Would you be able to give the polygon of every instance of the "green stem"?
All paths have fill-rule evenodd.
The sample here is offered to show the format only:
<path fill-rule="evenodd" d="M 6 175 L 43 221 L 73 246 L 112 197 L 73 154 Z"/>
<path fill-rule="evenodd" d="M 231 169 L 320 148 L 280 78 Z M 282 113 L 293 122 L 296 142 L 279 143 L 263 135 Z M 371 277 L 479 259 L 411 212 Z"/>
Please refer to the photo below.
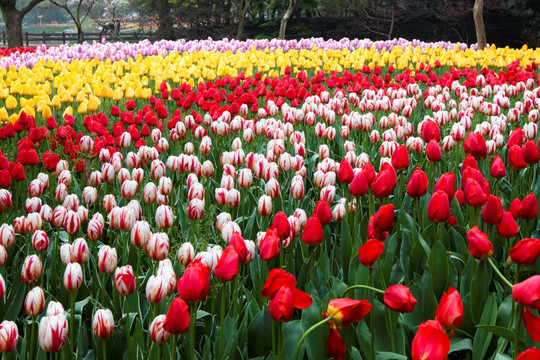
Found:
<path fill-rule="evenodd" d="M 128 296 L 126 296 L 124 302 L 124 303 L 126 310 L 126 337 L 127 341 L 126 343 L 128 346 L 128 358 L 131 358 L 131 348 L 130 343 L 131 345 L 130 336 L 130 326 L 129 315 L 128 300 Z"/>
<path fill-rule="evenodd" d="M 190 327 L 189 331 L 190 335 L 190 352 L 189 352 L 191 360 L 195 360 L 195 340 L 196 326 L 196 322 L 197 304 L 191 304 L 190 309 Z"/>
<path fill-rule="evenodd" d="M 343 297 L 349 292 L 353 290 L 362 289 L 369 290 L 383 294 L 385 293 L 385 291 L 371 286 L 365 285 L 354 285 L 349 287 L 342 293 L 341 297 Z"/>
<path fill-rule="evenodd" d="M 106 360 L 107 359 L 106 342 L 106 338 L 103 338 L 102 341 L 103 356 L 103 360 Z"/>
<path fill-rule="evenodd" d="M 282 323 L 278 323 L 277 326 L 277 349 L 278 359 L 281 359 L 282 357 L 283 339 L 282 327 Z"/>
<path fill-rule="evenodd" d="M 221 295 L 220 314 L 220 320 L 219 341 L 218 345 L 219 353 L 222 356 L 221 352 L 223 351 L 223 330 L 224 326 L 225 306 L 225 284 L 223 284 L 221 291 Z"/>
<path fill-rule="evenodd" d="M 520 337 L 519 335 L 521 328 L 521 324 L 522 322 L 520 318 L 522 316 L 523 306 L 524 305 L 519 304 L 517 309 L 516 316 L 516 326 L 514 338 L 514 344 L 513 355 L 514 359 L 516 359 L 519 353 L 519 341 Z"/>
<path fill-rule="evenodd" d="M 489 263 L 495 272 L 503 281 L 506 284 L 511 288 L 513 288 L 513 286 L 511 282 L 501 273 L 493 262 L 494 261 L 490 258 L 487 258 L 488 263 Z"/>
<path fill-rule="evenodd" d="M 375 313 L 371 312 L 370 317 L 370 331 L 371 335 L 370 337 L 371 359 L 375 360 L 375 350 L 374 335 L 375 337 L 374 330 L 374 314 Z M 369 268 L 369 276 L 368 283 L 373 286 L 373 268 Z M 374 296 L 373 292 L 370 292 L 370 303 L 374 305 Z"/>
<path fill-rule="evenodd" d="M 276 341 L 275 337 L 276 329 L 275 331 L 276 325 L 275 321 L 272 321 L 271 338 L 272 336 L 272 355 L 273 359 L 278 359 L 276 348 Z"/>
<path fill-rule="evenodd" d="M 301 347 L 302 344 L 307 336 L 318 327 L 326 323 L 333 318 L 331 317 L 333 316 L 328 316 L 319 322 L 310 327 L 303 335 L 300 339 L 296 349 L 294 360 L 297 360 Z"/>
<path fill-rule="evenodd" d="M 392 315 L 391 310 L 387 307 L 385 307 L 386 318 L 385 319 L 387 322 L 387 327 L 390 332 L 390 336 L 391 346 L 392 352 L 396 352 L 395 342 L 394 335 L 394 326 L 392 326 Z"/>
<path fill-rule="evenodd" d="M 171 348 L 171 358 L 172 360 L 176 360 L 176 352 L 177 340 L 177 336 L 175 333 L 173 336 Z"/>
<path fill-rule="evenodd" d="M 29 346 L 29 359 L 33 359 L 33 352 L 35 345 L 35 327 L 36 321 L 35 317 L 32 317 L 31 337 L 30 343 Z"/>
<path fill-rule="evenodd" d="M 75 315 L 74 313 L 75 309 L 76 291 L 73 291 L 71 295 L 71 304 L 70 323 L 70 342 L 72 346 L 72 349 L 75 350 L 75 345 L 73 341 L 73 339 L 75 331 L 75 327 L 74 323 Z"/>

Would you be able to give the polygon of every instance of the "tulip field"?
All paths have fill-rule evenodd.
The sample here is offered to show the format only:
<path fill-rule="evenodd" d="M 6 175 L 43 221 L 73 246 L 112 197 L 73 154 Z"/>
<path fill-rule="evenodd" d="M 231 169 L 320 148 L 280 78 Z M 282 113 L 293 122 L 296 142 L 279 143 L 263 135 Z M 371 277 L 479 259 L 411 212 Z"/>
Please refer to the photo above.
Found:
<path fill-rule="evenodd" d="M 211 40 L 109 43 L 14 49 L 0 53 L 0 351 L 6 359 L 425 359 L 540 359 L 536 343 L 540 338 L 540 227 L 538 213 L 540 181 L 538 120 L 540 116 L 540 49 L 485 48 L 447 42 L 343 40 Z"/>

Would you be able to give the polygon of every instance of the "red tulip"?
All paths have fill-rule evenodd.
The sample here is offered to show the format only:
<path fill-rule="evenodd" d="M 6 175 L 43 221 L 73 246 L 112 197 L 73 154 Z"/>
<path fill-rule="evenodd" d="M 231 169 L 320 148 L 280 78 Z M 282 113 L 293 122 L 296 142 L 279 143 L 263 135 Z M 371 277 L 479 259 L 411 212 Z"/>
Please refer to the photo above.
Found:
<path fill-rule="evenodd" d="M 371 187 L 372 191 L 376 198 L 383 198 L 389 196 L 392 192 L 394 187 L 392 184 L 392 174 L 388 171 L 383 170 L 378 173 L 370 187 Z"/>
<path fill-rule="evenodd" d="M 350 163 L 349 162 L 346 158 L 343 158 L 341 162 L 340 161 L 340 166 L 337 174 L 339 182 L 343 184 L 349 184 L 353 181 L 354 175 L 354 173 Z"/>
<path fill-rule="evenodd" d="M 392 167 L 396 170 L 407 170 L 409 166 L 409 156 L 407 150 L 407 148 L 403 145 L 399 145 L 394 152 L 391 159 Z"/>
<path fill-rule="evenodd" d="M 528 194 L 520 203 L 517 212 L 518 217 L 524 219 L 530 220 L 535 218 L 538 212 L 538 203 L 536 197 L 533 193 Z"/>
<path fill-rule="evenodd" d="M 540 310 L 540 275 L 534 275 L 529 278 L 517 284 L 513 285 L 512 294 L 514 300 L 522 305 L 530 307 L 537 310 Z"/>
<path fill-rule="evenodd" d="M 529 140 L 528 140 L 522 148 L 521 150 L 524 161 L 529 164 L 537 164 L 540 159 L 540 154 L 537 143 L 535 141 Z"/>
<path fill-rule="evenodd" d="M 448 198 L 449 202 L 450 200 L 451 202 L 454 197 L 455 189 L 455 177 L 454 173 L 450 172 L 443 174 L 436 183 L 434 188 L 434 192 L 437 192 L 438 190 L 442 190 L 447 194 Z"/>
<path fill-rule="evenodd" d="M 459 292 L 455 288 L 451 287 L 444 293 L 435 312 L 435 318 L 445 329 L 452 330 L 460 326 L 462 322 L 463 318 L 463 306 L 461 298 Z"/>
<path fill-rule="evenodd" d="M 515 360 L 536 360 L 540 359 L 540 351 L 536 347 L 532 347 L 532 348 L 526 350 L 522 352 L 517 356 Z"/>
<path fill-rule="evenodd" d="M 525 266 L 529 266 L 533 264 L 536 260 L 540 254 L 540 240 L 530 238 L 526 238 L 521 240 L 515 245 L 510 250 L 510 257 L 512 261 L 521 265 Z"/>
<path fill-rule="evenodd" d="M 271 270 L 266 280 L 261 293 L 263 297 L 271 300 L 282 286 L 287 286 L 292 288 L 296 288 L 296 281 L 293 275 L 288 273 L 284 270 L 280 268 L 276 268 Z"/>
<path fill-rule="evenodd" d="M 182 277 L 178 280 L 177 287 L 180 297 L 185 301 L 191 303 L 199 302 L 205 299 L 209 291 L 210 279 L 209 270 L 207 266 L 202 263 L 200 259 L 194 259 L 186 268 Z"/>
<path fill-rule="evenodd" d="M 326 311 L 323 316 L 331 315 L 334 322 L 339 326 L 347 326 L 354 322 L 361 321 L 367 313 L 371 312 L 372 306 L 367 300 L 355 300 L 347 298 L 342 298 L 338 299 L 332 299 L 329 303 Z"/>
<path fill-rule="evenodd" d="M 318 218 L 315 214 L 308 219 L 305 225 L 302 235 L 301 239 L 305 244 L 309 245 L 313 245 L 315 246 L 321 244 L 323 240 L 323 230 L 322 225 Z"/>
<path fill-rule="evenodd" d="M 511 238 L 517 235 L 518 231 L 518 226 L 511 213 L 507 211 L 503 210 L 503 215 L 501 220 L 496 226 L 498 234 L 502 237 L 507 238 Z"/>
<path fill-rule="evenodd" d="M 511 213 L 514 218 L 519 218 L 519 209 L 521 205 L 521 202 L 518 197 L 511 202 L 510 207 L 508 211 Z"/>
<path fill-rule="evenodd" d="M 217 278 L 221 280 L 226 282 L 230 281 L 238 274 L 239 264 L 239 257 L 233 246 L 229 244 L 225 249 L 221 255 L 215 269 L 215 274 Z"/>
<path fill-rule="evenodd" d="M 11 171 L 11 175 L 12 179 L 17 181 L 21 181 L 26 179 L 26 174 L 25 176 L 24 168 L 21 163 L 16 163 L 18 164 L 15 164 Z"/>
<path fill-rule="evenodd" d="M 438 321 L 434 320 L 428 320 L 420 325 L 412 343 L 412 356 L 413 360 L 445 360 L 450 350 L 450 341 L 448 337 Z"/>
<path fill-rule="evenodd" d="M 281 211 L 279 211 L 274 217 L 271 227 L 272 228 L 276 228 L 278 237 L 282 240 L 286 239 L 290 234 L 290 224 L 289 224 L 287 216 Z"/>
<path fill-rule="evenodd" d="M 233 234 L 229 243 L 234 249 L 238 255 L 239 261 L 240 263 L 244 264 L 248 262 L 248 259 L 250 255 L 249 251 L 247 248 L 245 241 L 242 236 L 239 232 L 235 231 Z"/>
<path fill-rule="evenodd" d="M 476 158 L 484 159 L 487 155 L 487 149 L 486 145 L 485 140 L 481 134 L 474 132 L 470 132 L 463 143 L 463 147 L 466 153 L 471 154 Z"/>
<path fill-rule="evenodd" d="M 498 224 L 501 220 L 503 215 L 503 210 L 500 198 L 489 194 L 486 204 L 482 210 L 482 218 L 485 223 L 489 224 L 494 225 Z"/>
<path fill-rule="evenodd" d="M 450 208 L 447 194 L 444 191 L 440 190 L 434 193 L 431 198 L 428 204 L 427 211 L 428 218 L 433 222 L 446 222 L 450 216 Z"/>
<path fill-rule="evenodd" d="M 463 191 L 461 188 L 456 190 L 454 196 L 457 200 L 460 207 L 463 207 L 465 204 L 465 196 Z"/>
<path fill-rule="evenodd" d="M 362 170 L 357 172 L 352 181 L 349 185 L 350 194 L 356 197 L 365 195 L 369 189 L 369 185 L 368 180 L 366 174 L 367 173 Z"/>
<path fill-rule="evenodd" d="M 272 259 L 278 256 L 280 251 L 280 239 L 277 233 L 277 229 L 271 227 L 266 233 L 264 237 L 260 242 L 259 246 L 260 252 L 260 256 L 262 260 L 267 260 Z"/>
<path fill-rule="evenodd" d="M 473 178 L 469 178 L 466 182 L 464 187 L 464 191 L 465 199 L 468 204 L 473 207 L 479 207 L 485 204 L 487 200 L 487 195 L 490 195 L 484 193 L 484 190 L 480 184 Z"/>
<path fill-rule="evenodd" d="M 331 210 L 327 202 L 323 200 L 319 200 L 316 205 L 313 212 L 319 219 L 320 220 L 320 224 L 323 226 L 330 224 L 330 223 L 332 219 Z"/>
<path fill-rule="evenodd" d="M 475 157 L 468 153 L 463 161 L 462 168 L 462 174 L 468 167 L 472 167 L 472 168 L 477 170 L 479 169 L 478 164 L 475 158 Z"/>
<path fill-rule="evenodd" d="M 532 339 L 536 342 L 540 341 L 540 318 L 534 314 L 530 311 L 529 307 L 524 307 L 522 315 L 524 324 L 528 332 Z"/>
<path fill-rule="evenodd" d="M 422 124 L 420 134 L 420 135 L 426 144 L 427 143 L 433 139 L 437 142 L 441 140 L 440 130 L 439 127 L 436 122 L 431 120 L 426 120 L 428 121 L 423 121 Z"/>
<path fill-rule="evenodd" d="M 389 204 L 381 207 L 374 216 L 374 226 L 376 230 L 381 231 L 390 231 L 394 225 L 394 214 L 395 208 L 393 204 Z"/>
<path fill-rule="evenodd" d="M 516 129 L 512 130 L 508 138 L 506 145 L 506 146 L 509 150 L 512 146 L 517 145 L 520 147 L 522 146 L 524 137 L 523 130 L 521 127 L 517 127 Z"/>
<path fill-rule="evenodd" d="M 494 251 L 493 246 L 487 237 L 487 235 L 480 230 L 476 225 L 472 229 L 467 232 L 467 236 L 469 248 L 470 253 L 476 258 L 482 260 L 492 256 Z"/>
<path fill-rule="evenodd" d="M 411 175 L 411 176 L 407 185 L 407 192 L 409 196 L 415 198 L 423 196 L 427 193 L 428 184 L 429 184 L 428 178 L 424 171 L 420 167 L 416 167 Z"/>
<path fill-rule="evenodd" d="M 438 162 L 442 160 L 442 153 L 441 148 L 438 143 L 435 140 L 431 140 L 426 147 L 426 156 L 428 161 L 433 162 Z"/>
<path fill-rule="evenodd" d="M 291 320 L 294 314 L 294 300 L 292 292 L 289 287 L 281 287 L 273 298 L 269 304 L 269 309 L 270 315 L 273 320 L 277 322 L 286 322 Z"/>
<path fill-rule="evenodd" d="M 406 286 L 402 285 L 392 285 L 387 288 L 384 294 L 384 302 L 387 307 L 395 311 L 402 312 L 412 312 L 415 304 L 417 303 L 417 301 L 410 292 L 410 291 Z"/>
<path fill-rule="evenodd" d="M 518 170 L 526 168 L 528 165 L 523 158 L 521 147 L 517 145 L 513 145 L 509 150 L 508 155 L 508 163 L 511 168 Z"/>
<path fill-rule="evenodd" d="M 502 178 L 506 176 L 506 169 L 504 164 L 502 160 L 499 156 L 500 155 L 496 155 L 493 159 L 492 164 L 490 170 L 490 175 L 495 178 Z"/>
<path fill-rule="evenodd" d="M 346 354 L 346 345 L 335 326 L 330 328 L 329 337 L 328 336 L 327 346 L 326 350 L 330 356 L 331 356 L 336 360 L 341 360 Z"/>
<path fill-rule="evenodd" d="M 365 242 L 360 248 L 358 252 L 359 256 L 359 260 L 361 264 L 369 268 L 373 266 L 378 259 L 382 253 L 384 249 L 384 244 L 383 242 L 373 238 Z"/>
<path fill-rule="evenodd" d="M 189 328 L 190 322 L 189 308 L 185 301 L 178 297 L 175 297 L 168 310 L 165 320 L 163 324 L 163 328 L 168 332 L 174 334 L 183 334 L 187 332 Z"/>

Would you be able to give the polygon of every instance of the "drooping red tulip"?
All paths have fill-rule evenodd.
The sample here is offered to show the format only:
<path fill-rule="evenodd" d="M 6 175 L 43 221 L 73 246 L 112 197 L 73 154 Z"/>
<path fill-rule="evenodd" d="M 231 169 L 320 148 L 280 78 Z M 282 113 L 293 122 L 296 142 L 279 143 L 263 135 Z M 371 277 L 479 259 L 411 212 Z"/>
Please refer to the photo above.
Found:
<path fill-rule="evenodd" d="M 525 266 L 529 266 L 533 264 L 537 259 L 540 254 L 540 240 L 531 238 L 524 238 L 514 245 L 510 250 L 510 257 L 512 261 L 518 264 Z"/>
<path fill-rule="evenodd" d="M 534 314 L 530 311 L 529 307 L 525 307 L 522 314 L 525 327 L 532 339 L 536 342 L 540 341 L 540 318 Z"/>
<path fill-rule="evenodd" d="M 235 231 L 233 234 L 229 243 L 234 249 L 238 255 L 239 257 L 239 262 L 243 264 L 246 263 L 250 255 L 250 253 L 242 236 L 239 232 Z"/>
<path fill-rule="evenodd" d="M 346 350 L 346 345 L 340 334 L 335 326 L 330 328 L 326 351 L 331 356 L 336 360 L 341 360 L 346 354 L 347 348 Z"/>
<path fill-rule="evenodd" d="M 331 299 L 323 316 L 331 315 L 333 320 L 337 326 L 347 326 L 354 322 L 360 321 L 372 310 L 372 305 L 366 300 L 355 300 L 347 298 Z"/>
<path fill-rule="evenodd" d="M 412 312 L 417 301 L 413 296 L 410 291 L 406 286 L 398 284 L 400 285 L 395 285 L 389 286 L 386 290 L 384 294 L 384 302 L 387 307 L 395 311 L 402 312 Z"/>
<path fill-rule="evenodd" d="M 530 307 L 537 310 L 540 310 L 540 275 L 533 275 L 527 279 L 517 284 L 513 285 L 512 294 L 514 300 L 522 305 Z"/>
<path fill-rule="evenodd" d="M 494 251 L 493 246 L 489 240 L 486 234 L 481 231 L 476 225 L 472 229 L 467 232 L 467 236 L 469 248 L 470 253 L 476 258 L 482 260 L 492 256 Z"/>
<path fill-rule="evenodd" d="M 365 242 L 360 248 L 358 252 L 359 256 L 359 260 L 361 264 L 369 268 L 373 266 L 380 256 L 384 250 L 384 243 L 376 238 L 372 238 Z"/>

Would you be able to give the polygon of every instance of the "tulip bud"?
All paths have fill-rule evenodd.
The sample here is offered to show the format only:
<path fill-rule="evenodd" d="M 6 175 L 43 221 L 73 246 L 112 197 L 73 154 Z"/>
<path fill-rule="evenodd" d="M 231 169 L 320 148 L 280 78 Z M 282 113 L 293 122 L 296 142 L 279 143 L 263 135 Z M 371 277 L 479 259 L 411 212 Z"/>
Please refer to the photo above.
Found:
<path fill-rule="evenodd" d="M 176 281 L 177 281 L 175 272 L 169 259 L 165 259 L 165 260 L 160 261 L 159 266 L 157 273 L 157 275 L 162 276 L 165 280 L 165 281 L 168 285 L 167 293 L 169 293 L 173 292 L 176 286 Z M 168 263 L 168 265 L 163 266 L 164 263 Z"/>
<path fill-rule="evenodd" d="M 42 194 L 44 189 L 44 185 L 42 181 L 38 179 L 33 179 L 30 183 L 28 190 L 30 196 L 33 197 L 38 197 Z"/>
<path fill-rule="evenodd" d="M 155 216 L 156 225 L 161 229 L 166 229 L 171 227 L 174 217 L 171 206 L 161 205 L 157 208 Z"/>
<path fill-rule="evenodd" d="M 161 344 L 167 342 L 171 334 L 165 330 L 163 326 L 167 315 L 162 314 L 157 316 L 152 322 L 150 326 L 150 334 L 151 338 L 154 343 Z"/>
<path fill-rule="evenodd" d="M 40 252 L 44 251 L 48 248 L 49 244 L 49 240 L 47 235 L 44 231 L 40 230 L 37 230 L 32 236 L 32 245 L 34 249 L 36 252 Z"/>
<path fill-rule="evenodd" d="M 76 262 L 80 264 L 83 264 L 88 260 L 89 256 L 89 250 L 88 246 L 86 242 L 83 238 L 78 238 L 73 241 L 73 242 L 71 246 L 70 257 L 71 255 L 71 263 L 75 263 Z"/>
<path fill-rule="evenodd" d="M 193 245 L 189 242 L 186 242 L 181 245 L 178 250 L 178 260 L 182 265 L 186 266 L 193 260 L 194 256 L 194 249 Z"/>
<path fill-rule="evenodd" d="M 44 222 L 48 223 L 52 221 L 53 213 L 53 212 L 50 206 L 46 204 L 44 204 L 41 208 L 39 213 L 43 221 Z"/>
<path fill-rule="evenodd" d="M 71 245 L 66 243 L 67 244 L 62 244 L 60 248 L 60 255 L 62 263 L 66 266 L 70 263 L 71 263 Z"/>
<path fill-rule="evenodd" d="M 64 200 L 68 194 L 67 186 L 65 184 L 61 183 L 59 183 L 55 191 L 55 200 L 59 203 L 63 203 Z"/>
<path fill-rule="evenodd" d="M 90 240 L 95 241 L 101 238 L 103 227 L 101 223 L 97 220 L 95 219 L 91 219 L 88 224 L 87 229 L 87 235 Z"/>
<path fill-rule="evenodd" d="M 117 206 L 117 203 L 115 198 L 114 195 L 110 194 L 106 194 L 108 195 L 104 195 L 103 200 L 103 207 L 105 211 L 105 212 L 109 213 L 111 212 L 113 208 Z"/>
<path fill-rule="evenodd" d="M 13 245 L 15 238 L 15 234 L 14 229 L 12 225 L 4 224 L 3 223 L 0 227 L 0 245 L 7 249 L 11 247 Z"/>
<path fill-rule="evenodd" d="M 197 220 L 201 219 L 204 214 L 205 203 L 204 200 L 202 200 L 195 198 L 189 202 L 188 211 L 188 217 L 192 220 Z"/>
<path fill-rule="evenodd" d="M 133 273 L 132 267 L 129 265 L 120 267 L 115 270 L 114 283 L 115 288 L 117 292 L 121 295 L 127 296 L 132 293 L 135 289 L 135 279 Z"/>
<path fill-rule="evenodd" d="M 152 259 L 152 260 L 157 261 L 163 260 L 167 257 L 169 250 L 169 239 L 166 233 L 154 233 L 150 238 L 145 248 L 146 251 Z"/>
<path fill-rule="evenodd" d="M 80 218 L 77 213 L 71 210 L 68 210 L 65 215 L 64 217 L 63 226 L 65 231 L 69 234 L 74 234 L 78 232 L 80 227 L 80 222 L 81 222 Z"/>
<path fill-rule="evenodd" d="M 103 245 L 99 250 L 98 255 L 98 268 L 100 272 L 105 273 L 112 273 L 116 269 L 117 263 L 117 254 L 116 249 L 111 247 L 107 245 Z"/>
<path fill-rule="evenodd" d="M 258 201 L 258 205 L 257 210 L 258 208 L 258 213 L 263 216 L 266 216 L 272 213 L 272 199 L 269 195 L 264 195 L 260 197 Z"/>
<path fill-rule="evenodd" d="M 126 199 L 130 199 L 134 197 L 137 191 L 138 185 L 137 181 L 131 180 L 127 180 L 122 183 L 121 192 L 121 196 Z"/>
<path fill-rule="evenodd" d="M 62 304 L 58 302 L 54 301 L 50 301 L 47 308 L 46 315 L 47 316 L 53 316 L 61 314 L 65 314 L 65 311 Z"/>
<path fill-rule="evenodd" d="M 18 329 L 16 323 L 12 321 L 4 320 L 0 325 L 0 352 L 5 353 L 9 353 L 14 351 L 16 347 L 18 340 Z"/>
<path fill-rule="evenodd" d="M 133 226 L 131 232 L 131 242 L 134 246 L 139 247 L 144 247 L 148 242 L 152 234 L 150 229 L 150 225 L 145 221 L 137 221 Z"/>
<path fill-rule="evenodd" d="M 64 314 L 57 314 L 59 315 L 46 316 L 41 319 L 39 326 L 39 342 L 42 349 L 47 352 L 58 352 L 63 347 L 68 335 L 68 322 Z"/>
<path fill-rule="evenodd" d="M 151 275 L 148 280 L 146 288 L 146 296 L 148 300 L 153 303 L 161 303 L 166 296 L 168 291 L 168 284 L 163 276 L 160 275 L 156 276 Z"/>
<path fill-rule="evenodd" d="M 148 204 L 152 203 L 156 201 L 157 192 L 157 188 L 155 184 L 151 182 L 148 182 L 143 189 L 143 202 L 147 203 Z"/>
<path fill-rule="evenodd" d="M 22 234 L 26 233 L 27 225 L 26 217 L 22 216 L 21 216 L 14 219 L 13 226 L 15 233 Z"/>
<path fill-rule="evenodd" d="M 78 263 L 69 263 L 66 267 L 64 274 L 64 285 L 67 291 L 74 291 L 78 290 L 81 286 L 83 281 L 83 275 L 81 265 Z"/>
<path fill-rule="evenodd" d="M 7 261 L 7 252 L 4 246 L 0 245 L 0 267 L 5 265 Z"/>
<path fill-rule="evenodd" d="M 76 194 L 68 194 L 65 198 L 63 202 L 63 206 L 68 210 L 77 211 L 77 209 L 79 205 L 79 200 Z"/>
<path fill-rule="evenodd" d="M 94 335 L 99 338 L 104 338 L 109 337 L 112 333 L 114 329 L 114 319 L 111 310 L 107 309 L 98 309 L 94 315 L 92 327 Z"/>
<path fill-rule="evenodd" d="M 45 299 L 43 290 L 39 287 L 35 287 L 31 290 L 30 290 L 26 296 L 24 303 L 24 308 L 27 315 L 35 317 L 39 315 L 43 312 L 44 308 Z"/>
<path fill-rule="evenodd" d="M 21 281 L 27 285 L 31 285 L 38 281 L 42 274 L 43 267 L 41 261 L 37 255 L 28 255 L 24 261 L 21 273 Z"/>
<path fill-rule="evenodd" d="M 52 216 L 52 222 L 54 226 L 58 227 L 62 227 L 64 222 L 65 214 L 66 216 L 67 210 L 63 206 L 59 205 L 54 210 Z"/>

